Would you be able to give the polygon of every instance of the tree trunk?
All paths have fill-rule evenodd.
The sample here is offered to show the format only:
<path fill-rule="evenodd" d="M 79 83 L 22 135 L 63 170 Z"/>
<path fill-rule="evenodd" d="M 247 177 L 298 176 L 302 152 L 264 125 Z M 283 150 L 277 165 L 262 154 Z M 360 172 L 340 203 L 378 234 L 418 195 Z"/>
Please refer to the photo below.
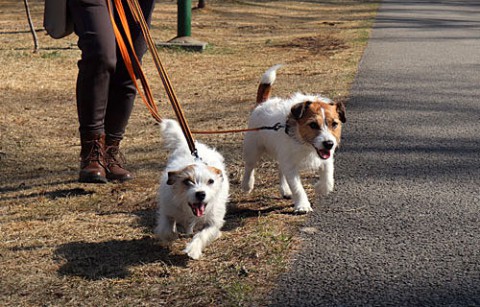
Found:
<path fill-rule="evenodd" d="M 205 8 L 206 5 L 205 0 L 199 0 L 198 3 L 197 8 L 202 9 L 200 8 Z"/>
<path fill-rule="evenodd" d="M 32 21 L 29 7 L 28 0 L 24 0 L 24 3 L 25 7 L 30 30 L 32 34 L 34 42 L 34 51 L 32 52 L 36 53 L 38 50 L 39 49 L 38 40 L 34 26 L 33 21 Z"/>

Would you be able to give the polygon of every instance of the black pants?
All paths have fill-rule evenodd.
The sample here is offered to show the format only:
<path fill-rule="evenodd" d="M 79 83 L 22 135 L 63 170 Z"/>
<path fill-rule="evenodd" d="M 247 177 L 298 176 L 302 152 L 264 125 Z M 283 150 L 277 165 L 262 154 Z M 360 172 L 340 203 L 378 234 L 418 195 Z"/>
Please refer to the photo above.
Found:
<path fill-rule="evenodd" d="M 104 133 L 113 140 L 122 140 L 131 113 L 136 93 L 135 87 L 127 71 L 117 45 L 106 4 L 106 0 L 68 0 L 70 13 L 74 22 L 75 32 L 79 36 L 78 45 L 81 51 L 81 58 L 78 63 L 79 70 L 76 91 L 79 129 L 82 136 L 100 133 Z M 126 3 L 123 2 L 129 24 L 136 53 L 141 58 L 147 49 L 139 26 L 135 24 Z M 138 0 L 146 19 L 150 23 L 155 0 Z M 115 16 L 117 25 L 121 26 L 117 15 Z"/>

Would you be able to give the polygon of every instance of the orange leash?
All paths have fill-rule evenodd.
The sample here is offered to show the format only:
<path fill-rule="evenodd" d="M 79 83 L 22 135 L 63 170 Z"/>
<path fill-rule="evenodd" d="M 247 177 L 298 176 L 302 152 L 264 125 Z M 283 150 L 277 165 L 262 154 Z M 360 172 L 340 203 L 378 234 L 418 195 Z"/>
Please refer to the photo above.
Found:
<path fill-rule="evenodd" d="M 157 122 L 161 122 L 162 120 L 155 103 L 153 97 L 148 81 L 142 69 L 139 59 L 135 52 L 127 19 L 121 0 L 113 0 L 116 10 L 118 14 L 130 48 L 129 49 L 115 21 L 111 3 L 110 0 L 106 0 L 113 29 L 121 54 L 131 78 L 144 103 L 151 114 Z M 161 62 L 156 48 L 150 33 L 149 28 L 137 0 L 127 0 L 128 5 L 136 22 L 140 25 L 144 38 L 151 53 L 158 72 L 160 76 L 166 91 L 188 144 L 190 150 L 192 154 L 198 157 L 194 139 L 188 125 L 187 121 L 176 96 L 167 73 Z M 133 64 L 135 63 L 144 92 L 138 85 Z M 132 62 L 129 51 L 133 54 L 134 62 Z"/>
<path fill-rule="evenodd" d="M 168 75 L 160 59 L 155 45 L 150 33 L 150 31 L 139 4 L 137 0 L 126 0 L 128 6 L 135 21 L 140 25 L 143 35 L 167 94 L 192 154 L 198 157 L 194 139 L 191 133 L 200 134 L 213 134 L 236 133 L 265 130 L 272 130 L 276 131 L 285 126 L 278 123 L 271 127 L 263 127 L 243 129 L 208 131 L 191 131 Z M 115 21 L 113 12 L 110 0 L 106 0 L 114 33 L 123 59 L 125 63 L 127 70 L 136 88 L 144 103 L 154 119 L 158 122 L 162 122 L 162 119 L 155 104 L 151 89 L 138 57 L 135 52 L 127 19 L 121 0 L 112 0 L 119 17 L 128 42 L 128 47 Z M 135 64 L 143 90 L 143 92 L 138 85 L 134 67 Z M 133 62 L 130 56 L 130 51 L 133 56 Z"/>
<path fill-rule="evenodd" d="M 168 75 L 160 59 L 154 42 L 151 36 L 150 30 L 139 5 L 138 0 L 127 0 L 128 5 L 136 22 L 140 25 L 145 40 L 150 51 L 156 67 L 172 106 L 192 154 L 196 155 L 195 143 L 184 113 L 181 107 Z M 119 1 L 121 0 L 114 0 Z"/>
<path fill-rule="evenodd" d="M 127 46 L 114 19 L 113 11 L 111 5 L 110 0 L 106 0 L 107 6 L 110 14 L 110 18 L 116 39 L 123 59 L 128 72 L 138 92 L 147 108 L 150 112 L 152 116 L 156 121 L 161 122 L 162 120 L 156 105 L 149 85 L 146 76 L 141 68 L 140 62 L 134 50 L 133 44 L 130 31 L 124 10 L 121 1 L 115 0 L 115 6 L 117 10 L 131 50 L 133 55 L 141 83 L 144 91 L 141 90 L 138 84 L 133 65 Z"/>
<path fill-rule="evenodd" d="M 273 126 L 264 126 L 255 128 L 239 129 L 225 130 L 205 131 L 199 130 L 192 131 L 192 133 L 197 134 L 221 134 L 236 133 L 249 132 L 253 132 L 263 130 L 272 130 L 277 131 L 282 128 L 285 128 L 285 125 L 279 124 L 281 123 L 277 123 Z"/>

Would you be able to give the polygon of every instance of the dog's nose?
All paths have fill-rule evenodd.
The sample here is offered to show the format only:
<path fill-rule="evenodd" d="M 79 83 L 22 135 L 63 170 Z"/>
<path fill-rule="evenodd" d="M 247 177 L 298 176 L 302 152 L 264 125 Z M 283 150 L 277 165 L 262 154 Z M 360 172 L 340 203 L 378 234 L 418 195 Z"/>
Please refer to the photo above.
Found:
<path fill-rule="evenodd" d="M 330 140 L 325 141 L 323 143 L 323 147 L 324 145 L 325 149 L 329 150 L 333 148 L 334 144 L 334 142 Z"/>
<path fill-rule="evenodd" d="M 203 201 L 205 199 L 206 195 L 207 194 L 203 191 L 199 191 L 195 193 L 195 196 L 198 201 Z"/>

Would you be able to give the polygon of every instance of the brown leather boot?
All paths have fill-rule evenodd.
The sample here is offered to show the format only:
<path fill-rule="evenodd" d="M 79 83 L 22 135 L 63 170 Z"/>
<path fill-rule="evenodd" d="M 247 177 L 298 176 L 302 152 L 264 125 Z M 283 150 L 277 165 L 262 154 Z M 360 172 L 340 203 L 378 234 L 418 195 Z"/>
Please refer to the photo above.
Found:
<path fill-rule="evenodd" d="M 120 140 L 112 140 L 107 137 L 106 142 L 106 153 L 107 173 L 106 175 L 108 180 L 126 181 L 130 180 L 134 178 L 133 174 L 124 168 L 124 165 L 126 162 L 125 158 L 121 152 L 120 152 L 119 148 Z"/>
<path fill-rule="evenodd" d="M 105 140 L 105 135 L 99 134 L 92 134 L 90 135 L 81 137 L 81 151 L 80 156 L 81 158 L 79 178 L 79 182 L 90 183 L 107 183 L 106 173 L 105 150 L 104 152 Z"/>

